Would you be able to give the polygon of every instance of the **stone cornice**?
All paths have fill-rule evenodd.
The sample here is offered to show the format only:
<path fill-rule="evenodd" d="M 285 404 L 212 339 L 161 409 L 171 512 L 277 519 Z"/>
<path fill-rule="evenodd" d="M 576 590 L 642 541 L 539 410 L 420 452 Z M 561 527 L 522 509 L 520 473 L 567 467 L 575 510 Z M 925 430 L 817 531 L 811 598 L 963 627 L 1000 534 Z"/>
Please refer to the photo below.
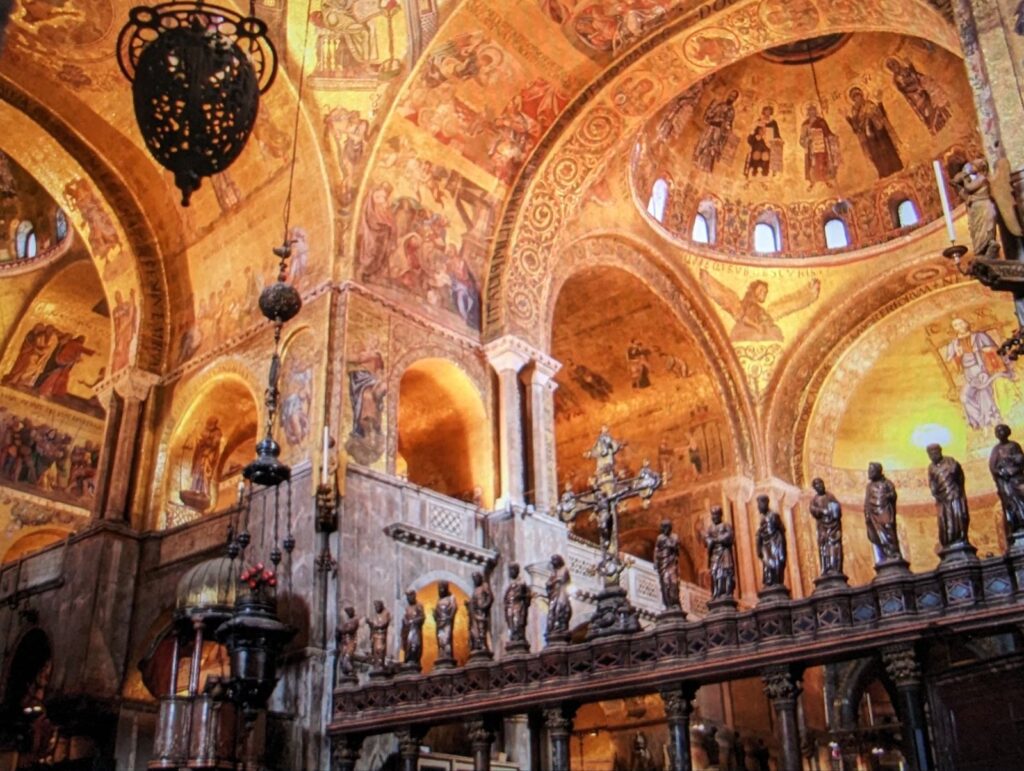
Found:
<path fill-rule="evenodd" d="M 500 555 L 497 551 L 476 546 L 458 540 L 445 537 L 414 526 L 400 523 L 395 523 L 384 527 L 385 534 L 400 543 L 443 555 L 467 563 L 479 565 L 489 569 L 495 565 Z"/>

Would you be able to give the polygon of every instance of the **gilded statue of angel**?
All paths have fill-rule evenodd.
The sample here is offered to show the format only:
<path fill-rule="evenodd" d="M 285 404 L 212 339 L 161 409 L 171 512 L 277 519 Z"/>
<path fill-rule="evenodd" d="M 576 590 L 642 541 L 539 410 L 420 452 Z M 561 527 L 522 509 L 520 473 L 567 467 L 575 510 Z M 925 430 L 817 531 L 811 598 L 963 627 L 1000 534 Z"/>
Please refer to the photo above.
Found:
<path fill-rule="evenodd" d="M 784 336 L 777 320 L 803 309 L 815 302 L 820 294 L 820 281 L 815 278 L 786 295 L 766 305 L 769 288 L 765 281 L 755 280 L 749 284 L 742 299 L 731 289 L 720 282 L 702 268 L 700 272 L 700 283 L 707 295 L 736 321 L 729 335 L 733 342 L 783 341 Z"/>

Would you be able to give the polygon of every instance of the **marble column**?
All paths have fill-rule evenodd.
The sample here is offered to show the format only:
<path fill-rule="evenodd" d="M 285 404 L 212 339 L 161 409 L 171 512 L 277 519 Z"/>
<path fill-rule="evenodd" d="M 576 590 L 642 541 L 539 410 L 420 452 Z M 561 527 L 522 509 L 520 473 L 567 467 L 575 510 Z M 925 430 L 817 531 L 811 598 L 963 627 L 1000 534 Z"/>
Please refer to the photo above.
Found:
<path fill-rule="evenodd" d="M 481 718 L 467 721 L 466 726 L 467 733 L 470 743 L 474 771 L 490 771 L 491 748 L 494 738 L 493 734 L 485 719 Z"/>
<path fill-rule="evenodd" d="M 524 505 L 525 480 L 522 402 L 519 387 L 519 373 L 531 358 L 532 349 L 521 340 L 513 336 L 506 336 L 490 342 L 484 349 L 488 360 L 498 377 L 498 415 L 500 495 L 494 509 Z"/>
<path fill-rule="evenodd" d="M 924 701 L 921 670 L 912 645 L 904 644 L 883 647 L 881 651 L 882 660 L 887 673 L 897 688 L 898 696 L 898 712 L 902 727 L 902 733 L 904 745 L 903 752 L 911 771 L 931 771 L 934 767 L 929 743 L 927 721 L 924 710 Z"/>
<path fill-rule="evenodd" d="M 423 734 L 421 729 L 417 728 L 396 730 L 399 747 L 399 771 L 417 771 L 418 760 L 420 753 L 420 744 Z"/>
<path fill-rule="evenodd" d="M 332 771 L 353 771 L 359 758 L 362 740 L 355 737 L 342 735 L 335 737 L 332 741 Z"/>
<path fill-rule="evenodd" d="M 692 771 L 690 729 L 690 718 L 697 689 L 695 685 L 686 683 L 661 690 L 660 694 L 663 702 L 668 729 L 668 746 L 669 764 L 666 771 Z"/>
<path fill-rule="evenodd" d="M 542 354 L 538 354 L 531 372 L 530 387 L 530 406 L 532 445 L 532 465 L 534 492 L 534 504 L 539 511 L 550 511 L 557 502 L 558 496 L 556 466 L 556 451 L 554 427 L 554 393 L 558 386 L 553 377 L 561 367 L 560 363 Z"/>
<path fill-rule="evenodd" d="M 570 771 L 570 739 L 572 731 L 572 712 L 562 707 L 546 708 L 543 713 L 545 727 L 547 731 L 549 746 L 549 771 Z"/>
<path fill-rule="evenodd" d="M 780 771 L 802 771 L 802 760 L 797 710 L 797 702 L 801 689 L 799 679 L 788 665 L 779 665 L 766 668 L 762 673 L 765 694 L 769 699 L 776 714 L 777 720 L 776 730 L 780 748 Z"/>

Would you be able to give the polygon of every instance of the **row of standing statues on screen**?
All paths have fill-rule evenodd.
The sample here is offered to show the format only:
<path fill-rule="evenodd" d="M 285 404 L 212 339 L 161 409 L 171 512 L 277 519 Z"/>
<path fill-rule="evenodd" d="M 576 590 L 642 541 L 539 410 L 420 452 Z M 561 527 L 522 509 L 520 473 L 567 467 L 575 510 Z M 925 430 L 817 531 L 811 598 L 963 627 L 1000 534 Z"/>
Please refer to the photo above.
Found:
<path fill-rule="evenodd" d="M 508 636 L 504 646 L 507 653 L 528 653 L 527 630 L 529 608 L 535 594 L 523 577 L 517 562 L 508 566 L 508 580 L 503 597 L 503 610 Z M 473 590 L 466 605 L 468 616 L 470 661 L 492 659 L 491 612 L 495 599 L 488 576 L 480 571 L 472 574 Z M 571 609 L 569 591 L 570 575 L 561 554 L 550 558 L 551 574 L 546 584 L 548 605 L 547 628 L 549 641 L 568 637 Z M 437 654 L 434 669 L 455 667 L 454 630 L 459 606 L 448 581 L 439 581 L 438 598 L 431 612 L 435 629 Z M 424 649 L 423 629 L 426 622 L 426 610 L 414 590 L 406 591 L 406 605 L 401 619 L 400 634 L 403 659 L 398 671 L 416 673 L 420 671 Z M 371 674 L 388 673 L 387 636 L 392 619 L 382 600 L 374 600 L 374 613 L 364 619 L 370 633 L 370 654 L 363 658 L 370 664 Z M 342 681 L 355 681 L 355 663 L 360 657 L 357 651 L 357 639 L 361 620 L 350 605 L 344 609 L 344 615 L 337 631 L 339 671 Z"/>
<path fill-rule="evenodd" d="M 930 490 L 936 503 L 940 557 L 945 564 L 973 559 L 976 551 L 969 541 L 969 510 L 963 468 L 954 458 L 944 454 L 941 445 L 933 444 L 926 448 L 930 463 L 927 471 Z M 897 531 L 897 492 L 893 483 L 885 477 L 881 463 L 871 462 L 868 467 L 864 506 L 866 535 L 874 550 L 876 569 L 881 573 L 907 569 Z M 1002 507 L 1008 548 L 1024 552 L 1024 451 L 1019 443 L 1010 439 L 1010 427 L 1000 424 L 994 429 L 998 442 L 990 453 L 989 466 Z M 809 513 L 816 521 L 820 575 L 816 583 L 823 589 L 847 584 L 843 568 L 842 507 L 820 478 L 812 480 L 813 496 L 809 503 Z M 787 539 L 782 517 L 771 509 L 768 495 L 757 497 L 759 520 L 755 546 L 762 568 L 762 595 L 785 594 L 784 578 L 787 561 Z M 732 604 L 736 583 L 733 527 L 724 520 L 721 506 L 711 508 L 711 523 L 704 534 L 712 591 L 711 609 Z M 671 522 L 663 521 L 655 546 L 655 563 L 660 581 L 663 601 L 667 609 L 679 608 L 679 538 L 672 533 Z"/>
<path fill-rule="evenodd" d="M 970 519 L 963 468 L 937 444 L 927 446 L 929 487 L 936 503 L 941 558 L 945 563 L 974 558 L 975 550 L 967 537 Z M 878 572 L 907 570 L 897 531 L 897 491 L 878 462 L 868 465 L 864 507 L 866 535 L 873 548 Z M 992 448 L 989 464 L 1003 510 L 1006 535 L 1009 548 L 1024 552 L 1024 452 L 1005 424 L 994 428 L 998 443 Z M 342 681 L 355 682 L 355 661 L 362 660 L 370 664 L 371 675 L 388 673 L 387 640 L 392 618 L 383 600 L 374 600 L 374 612 L 364 619 L 370 633 L 370 654 L 361 657 L 356 648 L 361 621 L 352 607 L 346 607 L 337 631 L 339 673 Z M 836 588 L 848 584 L 843 569 L 842 506 L 821 479 L 813 479 L 809 513 L 816 520 L 821 589 Z M 710 512 L 711 521 L 703 535 L 711 581 L 710 611 L 735 607 L 736 567 L 733 526 L 724 520 L 722 507 L 714 505 Z M 755 547 L 762 566 L 762 596 L 786 595 L 784 579 L 788 555 L 785 526 L 779 513 L 771 509 L 768 495 L 757 497 L 759 520 Z M 536 595 L 521 574 L 519 564 L 511 563 L 502 606 L 508 636 L 504 648 L 510 654 L 528 652 L 527 631 L 529 608 Z M 473 589 L 467 603 L 470 661 L 492 659 L 491 613 L 495 598 L 488 576 L 483 571 L 472 574 Z M 569 588 L 571 575 L 561 554 L 550 557 L 550 573 L 545 586 L 548 606 L 546 633 L 548 644 L 569 641 L 572 612 Z M 680 540 L 666 519 L 655 544 L 654 557 L 667 617 L 681 615 L 679 568 Z M 437 654 L 434 669 L 455 667 L 454 631 L 459 605 L 447 581 L 438 582 L 438 599 L 432 610 L 435 629 Z M 426 610 L 410 589 L 401 621 L 400 632 L 403 661 L 398 671 L 415 673 L 421 671 Z"/>

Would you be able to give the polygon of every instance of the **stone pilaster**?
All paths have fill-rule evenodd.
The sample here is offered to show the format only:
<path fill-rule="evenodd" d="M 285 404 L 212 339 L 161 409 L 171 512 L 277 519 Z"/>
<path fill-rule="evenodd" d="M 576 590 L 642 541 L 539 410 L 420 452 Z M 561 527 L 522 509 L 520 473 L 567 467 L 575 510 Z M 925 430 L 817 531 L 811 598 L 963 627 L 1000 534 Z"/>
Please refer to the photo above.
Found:
<path fill-rule="evenodd" d="M 554 392 L 559 386 L 553 379 L 562 364 L 540 353 L 535 360 L 530 379 L 530 408 L 532 443 L 532 465 L 535 507 L 542 511 L 550 511 L 556 503 L 558 498 L 556 466 L 556 448 L 554 426 Z"/>
<path fill-rule="evenodd" d="M 145 402 L 160 376 L 140 370 L 129 368 L 120 371 L 100 386 L 97 394 L 101 403 L 107 405 L 107 424 L 97 472 L 97 486 L 93 513 L 96 518 L 117 521 L 130 520 L 129 498 L 135 470 L 139 444 L 139 436 Z"/>

